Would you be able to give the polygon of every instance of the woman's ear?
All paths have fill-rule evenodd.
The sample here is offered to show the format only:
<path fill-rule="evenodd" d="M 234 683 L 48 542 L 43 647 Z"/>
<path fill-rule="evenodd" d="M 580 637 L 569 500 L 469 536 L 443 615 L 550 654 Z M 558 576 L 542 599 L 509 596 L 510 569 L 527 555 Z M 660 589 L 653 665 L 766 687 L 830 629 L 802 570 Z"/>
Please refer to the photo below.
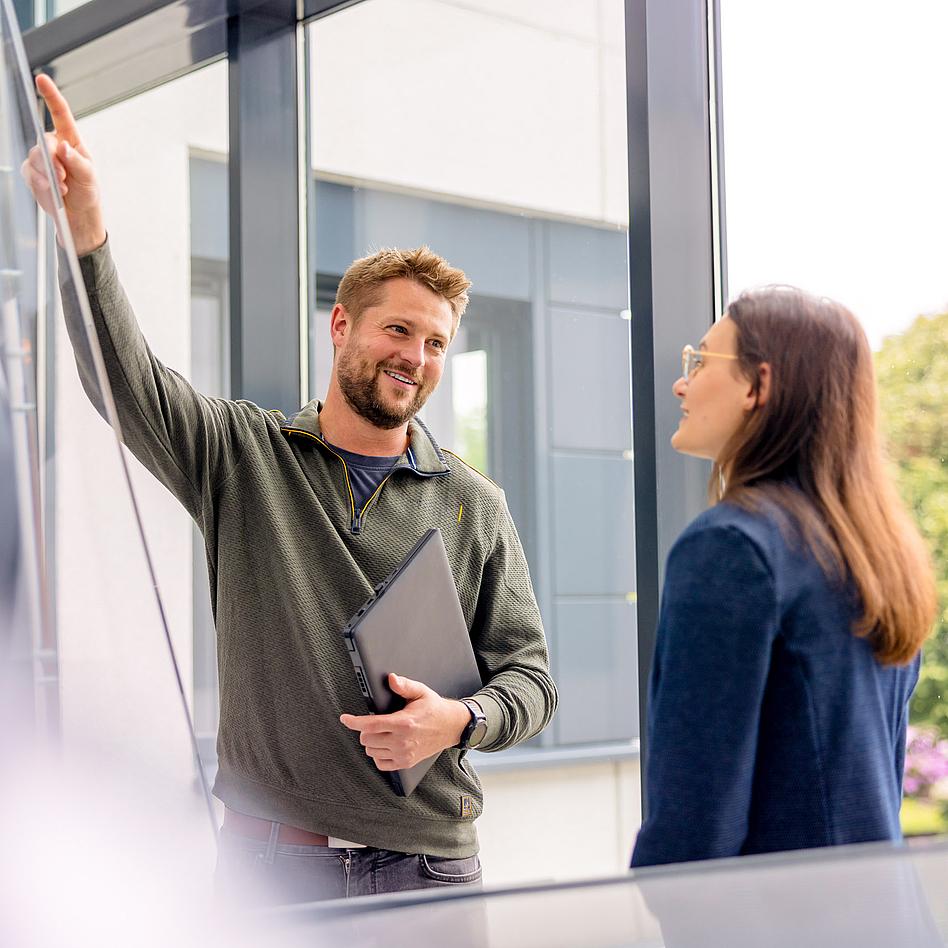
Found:
<path fill-rule="evenodd" d="M 756 402 L 757 406 L 762 406 L 768 402 L 771 387 L 772 377 L 771 367 L 769 363 L 765 362 L 760 364 L 758 372 L 759 376 L 759 381 Z"/>
<path fill-rule="evenodd" d="M 745 411 L 750 412 L 766 404 L 769 397 L 772 376 L 770 364 L 765 362 L 760 364 L 758 368 L 758 380 L 756 385 L 749 385 L 745 397 L 744 407 Z"/>

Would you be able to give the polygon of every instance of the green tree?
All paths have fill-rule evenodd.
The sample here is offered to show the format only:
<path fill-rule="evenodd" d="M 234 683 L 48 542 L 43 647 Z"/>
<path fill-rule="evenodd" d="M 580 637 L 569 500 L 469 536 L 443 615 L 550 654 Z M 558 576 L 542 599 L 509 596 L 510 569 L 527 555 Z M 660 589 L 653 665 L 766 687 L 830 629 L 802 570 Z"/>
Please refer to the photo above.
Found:
<path fill-rule="evenodd" d="M 900 492 L 929 546 L 934 559 L 939 596 L 939 611 L 933 636 L 926 644 L 922 673 L 912 706 L 913 723 L 934 724 L 948 738 L 948 406 L 948 313 L 932 317 L 919 317 L 904 334 L 887 338 L 876 355 L 882 424 Z"/>

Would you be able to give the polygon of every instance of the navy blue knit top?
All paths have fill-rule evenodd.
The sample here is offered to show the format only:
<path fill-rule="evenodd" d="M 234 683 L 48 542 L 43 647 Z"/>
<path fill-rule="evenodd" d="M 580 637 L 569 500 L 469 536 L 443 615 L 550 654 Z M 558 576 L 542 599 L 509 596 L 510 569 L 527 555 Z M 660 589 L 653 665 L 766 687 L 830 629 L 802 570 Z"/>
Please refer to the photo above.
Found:
<path fill-rule="evenodd" d="M 851 586 L 830 581 L 803 542 L 784 535 L 773 513 L 746 511 L 724 502 L 701 514 L 683 533 L 669 553 L 649 695 L 646 783 L 647 817 L 639 833 L 631 861 L 636 866 L 900 838 L 899 815 L 909 698 L 918 676 L 918 657 L 908 667 L 882 667 L 867 641 L 852 634 L 860 606 Z"/>

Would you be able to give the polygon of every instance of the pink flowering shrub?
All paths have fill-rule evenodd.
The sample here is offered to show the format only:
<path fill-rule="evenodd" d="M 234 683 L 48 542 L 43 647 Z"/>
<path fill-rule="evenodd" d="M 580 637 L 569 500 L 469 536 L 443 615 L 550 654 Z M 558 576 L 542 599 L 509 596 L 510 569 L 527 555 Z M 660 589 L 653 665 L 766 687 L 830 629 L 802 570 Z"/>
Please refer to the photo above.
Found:
<path fill-rule="evenodd" d="M 908 731 L 904 775 L 904 791 L 906 796 L 934 802 L 939 802 L 948 807 L 948 739 L 941 738 L 937 730 L 933 728 L 909 726 Z"/>

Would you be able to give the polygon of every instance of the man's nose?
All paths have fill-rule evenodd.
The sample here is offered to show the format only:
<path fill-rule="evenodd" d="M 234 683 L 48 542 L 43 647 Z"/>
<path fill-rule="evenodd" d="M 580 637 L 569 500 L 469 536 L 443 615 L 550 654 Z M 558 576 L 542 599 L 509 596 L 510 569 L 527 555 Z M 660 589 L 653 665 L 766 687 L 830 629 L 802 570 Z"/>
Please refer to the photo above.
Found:
<path fill-rule="evenodd" d="M 423 366 L 425 361 L 425 347 L 423 339 L 413 338 L 405 338 L 399 349 L 400 357 L 414 368 L 419 368 Z"/>

